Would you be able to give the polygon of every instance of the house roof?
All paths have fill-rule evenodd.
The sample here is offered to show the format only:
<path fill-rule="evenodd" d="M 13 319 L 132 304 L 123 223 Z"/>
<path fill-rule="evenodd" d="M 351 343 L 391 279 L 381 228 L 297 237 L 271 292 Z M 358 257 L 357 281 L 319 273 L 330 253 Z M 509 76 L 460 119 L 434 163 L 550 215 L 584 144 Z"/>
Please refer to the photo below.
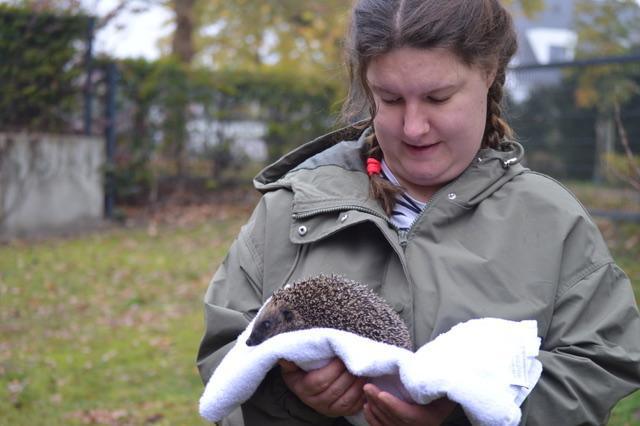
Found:
<path fill-rule="evenodd" d="M 577 38 L 574 28 L 573 20 L 574 0 L 545 0 L 545 9 L 530 18 L 525 16 L 519 8 L 514 11 L 514 23 L 518 35 L 519 49 L 513 61 L 513 65 L 532 64 L 542 64 L 561 59 L 567 60 L 572 58 Z M 564 58 L 554 57 L 554 48 L 564 50 Z"/>

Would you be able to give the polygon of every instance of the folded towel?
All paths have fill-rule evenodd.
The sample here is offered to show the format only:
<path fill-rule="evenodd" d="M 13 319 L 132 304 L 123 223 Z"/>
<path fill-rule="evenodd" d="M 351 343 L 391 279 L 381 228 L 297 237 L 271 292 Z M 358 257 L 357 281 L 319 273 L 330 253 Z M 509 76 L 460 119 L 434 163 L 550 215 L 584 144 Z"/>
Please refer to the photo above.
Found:
<path fill-rule="evenodd" d="M 378 342 L 337 329 L 319 328 L 289 332 L 275 336 L 256 346 L 247 346 L 246 342 L 253 326 L 253 321 L 243 332 L 211 377 L 200 400 L 200 415 L 211 421 L 219 421 L 253 394 L 270 369 L 282 358 L 291 361 L 308 371 L 326 365 L 333 357 L 339 357 L 352 374 L 370 378 L 371 382 L 403 399 L 425 404 L 445 396 L 461 405 L 473 425 L 518 425 L 521 417 L 520 406 L 540 377 L 543 365 L 536 359 L 540 344 L 535 320 L 517 322 L 492 318 L 481 318 L 459 324 L 422 347 L 414 353 L 405 349 Z M 355 424 L 363 424 L 363 416 L 359 415 L 348 419 Z"/>

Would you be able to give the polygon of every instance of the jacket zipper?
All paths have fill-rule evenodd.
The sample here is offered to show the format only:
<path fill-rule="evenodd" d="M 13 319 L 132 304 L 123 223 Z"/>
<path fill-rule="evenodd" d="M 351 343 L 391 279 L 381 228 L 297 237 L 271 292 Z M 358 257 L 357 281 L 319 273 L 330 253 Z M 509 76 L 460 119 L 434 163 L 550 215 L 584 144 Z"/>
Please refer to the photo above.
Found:
<path fill-rule="evenodd" d="M 408 243 L 408 238 L 409 230 L 402 229 L 398 229 L 399 242 L 403 250 L 405 249 Z"/>
<path fill-rule="evenodd" d="M 390 221 L 389 218 L 375 210 L 360 206 L 356 205 L 343 205 L 329 208 L 325 208 L 307 211 L 302 213 L 293 213 L 292 216 L 294 220 L 306 219 L 313 216 L 321 214 L 325 214 L 334 213 L 346 210 L 354 210 L 370 214 L 377 217 L 385 220 L 385 221 L 393 226 Z"/>
<path fill-rule="evenodd" d="M 427 203 L 427 206 L 423 210 L 416 218 L 409 229 L 404 231 L 400 231 L 401 235 L 400 243 L 403 249 L 405 249 L 408 243 L 409 237 L 412 234 L 417 223 L 420 222 L 427 212 L 435 203 L 439 198 L 441 194 L 447 191 L 452 184 L 448 184 L 438 190 L 431 198 Z"/>

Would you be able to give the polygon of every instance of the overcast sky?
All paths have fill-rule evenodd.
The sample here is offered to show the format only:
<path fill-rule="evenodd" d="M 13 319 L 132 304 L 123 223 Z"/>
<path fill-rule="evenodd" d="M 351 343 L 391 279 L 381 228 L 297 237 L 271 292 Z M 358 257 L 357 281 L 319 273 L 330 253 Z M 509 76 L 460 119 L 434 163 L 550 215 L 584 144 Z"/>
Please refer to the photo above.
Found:
<path fill-rule="evenodd" d="M 110 22 L 108 26 L 100 30 L 96 36 L 94 47 L 96 54 L 103 53 L 120 58 L 129 57 L 143 57 L 149 59 L 155 59 L 161 54 L 157 46 L 158 40 L 164 36 L 170 34 L 173 28 L 172 24 L 168 22 L 171 18 L 171 12 L 162 6 L 155 6 L 144 12 L 136 13 L 126 9 Z M 118 0 L 82 0 L 82 4 L 90 14 L 101 17 L 113 10 L 119 4 Z"/>

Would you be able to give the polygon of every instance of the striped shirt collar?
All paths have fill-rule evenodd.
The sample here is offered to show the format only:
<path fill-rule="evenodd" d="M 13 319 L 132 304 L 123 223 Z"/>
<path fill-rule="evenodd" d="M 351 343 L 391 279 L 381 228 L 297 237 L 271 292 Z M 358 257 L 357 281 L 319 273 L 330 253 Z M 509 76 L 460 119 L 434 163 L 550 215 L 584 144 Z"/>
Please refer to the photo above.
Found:
<path fill-rule="evenodd" d="M 398 229 L 405 230 L 409 229 L 426 206 L 427 202 L 422 202 L 412 197 L 405 191 L 397 196 L 395 205 L 390 218 L 391 221 Z M 382 162 L 382 176 L 389 181 L 397 186 L 401 186 L 397 179 L 393 174 L 383 159 Z"/>

